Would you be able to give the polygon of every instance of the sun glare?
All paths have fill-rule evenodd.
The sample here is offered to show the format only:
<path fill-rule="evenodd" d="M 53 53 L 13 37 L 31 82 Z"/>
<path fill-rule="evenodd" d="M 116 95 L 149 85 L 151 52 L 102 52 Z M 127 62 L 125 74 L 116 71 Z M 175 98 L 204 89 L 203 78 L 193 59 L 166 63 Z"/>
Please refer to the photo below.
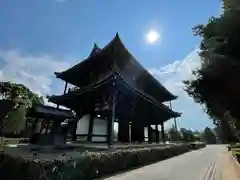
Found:
<path fill-rule="evenodd" d="M 160 37 L 159 33 L 155 30 L 149 30 L 146 35 L 146 39 L 147 43 L 151 44 L 155 44 L 157 41 L 158 43 L 158 41 Z"/>

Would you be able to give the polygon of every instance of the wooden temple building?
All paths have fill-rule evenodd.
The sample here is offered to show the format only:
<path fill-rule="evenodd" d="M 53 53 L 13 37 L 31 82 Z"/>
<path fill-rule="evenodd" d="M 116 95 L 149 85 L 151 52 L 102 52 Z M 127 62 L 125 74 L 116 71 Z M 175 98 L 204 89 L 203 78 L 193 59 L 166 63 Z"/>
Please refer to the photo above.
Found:
<path fill-rule="evenodd" d="M 118 133 L 117 138 L 119 142 L 127 143 L 130 142 L 143 142 L 147 139 L 150 144 L 153 141 L 152 134 L 154 134 L 156 143 L 160 141 L 160 136 L 164 142 L 164 122 L 172 118 L 180 117 L 180 113 L 175 112 L 171 109 L 162 103 L 171 101 L 178 98 L 172 94 L 151 75 L 131 54 L 125 47 L 117 33 L 116 36 L 102 49 L 95 44 L 91 53 L 86 59 L 67 70 L 55 73 L 56 77 L 66 82 L 63 95 L 55 95 L 48 97 L 50 102 L 57 104 L 57 107 L 64 106 L 75 112 L 76 118 L 75 122 L 71 123 L 72 129 L 72 140 L 76 140 L 79 137 L 85 137 L 85 141 L 96 142 L 103 142 L 109 145 L 114 143 L 113 134 L 114 123 L 118 122 Z M 157 128 L 161 126 L 161 131 Z M 72 86 L 70 89 L 68 85 Z"/>
<path fill-rule="evenodd" d="M 39 104 L 31 108 L 29 112 L 28 111 L 28 116 L 32 118 L 33 120 L 32 130 L 32 135 L 30 139 L 30 143 L 32 144 L 45 145 L 60 145 L 65 144 L 69 128 L 67 125 L 71 125 L 71 123 L 76 121 L 76 118 L 74 114 L 70 110 L 60 109 L 56 109 L 55 107 L 43 105 Z"/>

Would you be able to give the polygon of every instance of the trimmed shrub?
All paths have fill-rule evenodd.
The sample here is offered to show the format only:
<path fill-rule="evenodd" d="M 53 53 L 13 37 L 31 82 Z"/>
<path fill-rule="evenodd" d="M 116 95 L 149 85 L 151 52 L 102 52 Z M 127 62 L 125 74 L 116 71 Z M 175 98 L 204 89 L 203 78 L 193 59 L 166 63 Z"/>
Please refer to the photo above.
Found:
<path fill-rule="evenodd" d="M 191 142 L 193 143 L 189 143 L 189 147 L 192 149 L 198 149 L 203 148 L 207 145 L 205 143 L 199 142 Z"/>
<path fill-rule="evenodd" d="M 237 144 L 231 144 L 227 147 L 228 149 L 229 152 L 232 148 L 240 148 L 240 143 L 235 143 Z"/>
<path fill-rule="evenodd" d="M 128 169 L 143 165 L 145 165 L 181 154 L 189 151 L 192 149 L 189 144 L 179 144 L 179 145 L 160 147 L 143 148 L 135 149 L 125 149 L 113 151 L 105 152 L 85 152 L 74 158 L 65 157 L 61 157 L 55 160 L 51 161 L 34 160 L 32 161 L 19 158 L 14 158 L 8 155 L 2 154 L 2 158 L 0 162 L 3 163 L 0 172 L 0 177 L 4 179 L 8 179 L 21 180 L 23 179 L 28 180 L 34 179 L 35 180 L 43 180 L 47 179 L 52 180 L 89 180 L 95 178 L 104 176 Z M 195 146 L 195 148 L 199 148 L 205 146 L 203 144 Z"/>

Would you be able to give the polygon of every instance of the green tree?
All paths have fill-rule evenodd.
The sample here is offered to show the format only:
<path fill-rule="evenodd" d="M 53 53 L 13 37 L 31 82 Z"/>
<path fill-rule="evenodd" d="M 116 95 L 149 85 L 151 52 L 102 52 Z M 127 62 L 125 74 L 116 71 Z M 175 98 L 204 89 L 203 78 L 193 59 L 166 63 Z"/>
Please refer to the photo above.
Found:
<path fill-rule="evenodd" d="M 182 137 L 179 131 L 173 126 L 173 127 L 169 129 L 168 134 L 169 140 L 172 141 L 181 141 L 182 139 Z"/>
<path fill-rule="evenodd" d="M 29 124 L 25 122 L 30 120 L 32 119 L 31 118 L 27 118 L 26 115 L 29 109 L 33 106 L 37 104 L 42 104 L 44 103 L 43 99 L 44 98 L 39 96 L 33 92 L 28 88 L 25 85 L 8 82 L 0 82 L 0 91 L 1 99 L 12 100 L 10 101 L 14 104 L 12 108 L 8 110 L 7 114 L 4 114 L 3 119 L 1 119 L 0 126 L 0 132 L 6 134 L 18 134 L 24 129 L 26 124 L 30 125 L 31 127 L 31 120 Z"/>
<path fill-rule="evenodd" d="M 219 125 L 221 121 L 226 121 L 225 115 L 227 111 L 232 118 L 228 118 L 227 122 L 231 129 L 233 134 L 238 134 L 235 131 L 240 129 L 240 112 L 238 108 L 240 104 L 240 100 L 239 96 L 240 90 L 239 82 L 240 74 L 240 51 L 238 50 L 240 46 L 240 23 L 239 19 L 240 15 L 240 11 L 232 8 L 226 8 L 223 14 L 219 17 L 210 18 L 209 22 L 205 25 L 198 25 L 193 30 L 196 35 L 202 38 L 199 54 L 201 58 L 201 67 L 193 72 L 195 78 L 184 82 L 186 86 L 185 90 L 197 103 L 204 105 L 206 112 L 213 120 L 214 124 Z"/>
<path fill-rule="evenodd" d="M 202 139 L 201 132 L 197 131 L 195 131 L 193 132 L 194 140 L 195 141 L 202 141 Z"/>
<path fill-rule="evenodd" d="M 43 98 L 42 96 L 38 96 L 37 94 L 33 92 L 28 88 L 25 85 L 8 82 L 0 82 L 0 94 L 2 98 L 3 99 L 14 100 L 19 101 L 17 100 L 23 101 L 26 105 L 27 108 L 30 107 L 35 104 L 42 104 L 44 103 Z"/>
<path fill-rule="evenodd" d="M 202 135 L 203 140 L 208 144 L 215 144 L 216 142 L 216 137 L 212 130 L 210 128 L 206 127 Z"/>
<path fill-rule="evenodd" d="M 230 7 L 232 7 L 240 9 L 240 1 L 238 0 L 223 0 L 223 1 L 225 8 Z"/>
<path fill-rule="evenodd" d="M 216 126 L 213 130 L 216 135 L 216 138 L 222 143 L 236 142 L 237 140 L 237 138 L 233 133 L 229 125 L 229 123 L 223 120 L 217 125 Z"/>
<path fill-rule="evenodd" d="M 182 140 L 187 142 L 191 142 L 195 141 L 195 137 L 192 131 L 190 130 L 184 129 L 186 128 L 181 128 L 180 131 L 182 136 Z"/>
<path fill-rule="evenodd" d="M 13 109 L 4 119 L 2 126 L 2 128 L 1 132 L 5 134 L 18 134 L 25 129 L 26 121 L 26 108 L 24 104 L 22 105 L 21 105 L 17 108 Z"/>
<path fill-rule="evenodd" d="M 164 139 L 165 141 L 169 141 L 170 140 L 168 132 L 164 131 Z M 163 139 L 161 131 L 159 134 L 161 135 L 159 137 L 161 142 Z"/>

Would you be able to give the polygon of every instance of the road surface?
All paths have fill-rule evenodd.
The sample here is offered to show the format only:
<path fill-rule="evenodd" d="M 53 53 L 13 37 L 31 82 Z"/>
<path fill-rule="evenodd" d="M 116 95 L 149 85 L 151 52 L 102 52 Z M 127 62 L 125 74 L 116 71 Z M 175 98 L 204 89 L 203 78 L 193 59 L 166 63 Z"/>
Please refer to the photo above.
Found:
<path fill-rule="evenodd" d="M 199 150 L 194 151 L 166 160 L 147 166 L 131 171 L 114 176 L 109 178 L 105 178 L 105 180 L 221 180 L 218 176 L 219 172 L 218 164 L 218 158 L 220 154 L 226 150 L 225 146 L 221 145 L 212 145 Z"/>

